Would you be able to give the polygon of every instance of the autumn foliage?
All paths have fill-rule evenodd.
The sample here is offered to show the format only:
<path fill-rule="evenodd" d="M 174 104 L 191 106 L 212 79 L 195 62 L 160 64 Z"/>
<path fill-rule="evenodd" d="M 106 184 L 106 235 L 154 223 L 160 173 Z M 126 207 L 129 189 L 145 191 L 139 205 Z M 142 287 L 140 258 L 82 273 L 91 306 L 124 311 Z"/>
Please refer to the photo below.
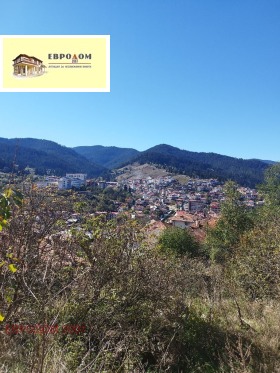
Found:
<path fill-rule="evenodd" d="M 200 245 L 186 232 L 174 230 L 164 232 L 156 243 L 149 243 L 146 239 L 145 228 L 124 216 L 108 221 L 101 217 L 95 219 L 87 212 L 82 214 L 78 226 L 67 226 L 66 221 L 82 202 L 77 194 L 59 195 L 51 190 L 30 190 L 22 197 L 18 194 L 3 195 L 0 206 L 1 220 L 0 284 L 1 340 L 0 363 L 1 372 L 38 372 L 42 373 L 83 372 L 122 372 L 126 373 L 157 372 L 279 372 L 279 292 L 280 288 L 279 253 L 279 225 L 275 219 L 280 216 L 273 206 L 258 209 L 253 215 L 240 205 L 233 184 L 229 184 L 229 197 L 222 211 L 221 222 L 209 230 L 206 242 Z M 38 331 L 33 325 L 49 326 Z M 6 331 L 18 330 L 12 334 Z"/>

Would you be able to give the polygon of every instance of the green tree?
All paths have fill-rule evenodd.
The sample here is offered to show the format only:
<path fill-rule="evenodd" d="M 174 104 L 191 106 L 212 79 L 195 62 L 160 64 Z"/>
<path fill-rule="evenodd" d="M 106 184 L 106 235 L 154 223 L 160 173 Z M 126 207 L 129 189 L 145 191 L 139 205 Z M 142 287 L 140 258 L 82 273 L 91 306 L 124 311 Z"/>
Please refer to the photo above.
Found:
<path fill-rule="evenodd" d="M 259 189 L 260 191 L 263 195 L 265 200 L 265 204 L 268 205 L 276 206 L 280 206 L 280 163 L 278 163 L 266 169 L 264 176 L 264 183 L 260 185 Z"/>
<path fill-rule="evenodd" d="M 170 227 L 163 231 L 163 232 L 159 238 L 159 247 L 162 252 L 171 254 L 176 256 L 180 256 L 187 255 L 193 257 L 199 256 L 200 252 L 200 246 L 199 244 L 187 229 L 183 229 L 175 227 Z"/>
<path fill-rule="evenodd" d="M 260 208 L 258 208 L 255 221 L 254 228 L 246 232 L 241 239 L 239 247 L 231 261 L 230 266 L 231 277 L 241 286 L 247 296 L 251 298 L 270 298 L 279 297 L 280 291 L 280 246 L 279 242 L 280 228 L 279 220 L 280 214 L 280 163 L 272 166 L 266 170 L 263 184 L 260 185 L 259 190 L 264 198 L 265 204 Z"/>
<path fill-rule="evenodd" d="M 275 221 L 268 221 L 264 220 L 259 222 L 251 231 L 245 233 L 241 240 L 240 245 L 228 264 L 230 278 L 236 282 L 242 289 L 245 295 L 251 299 L 266 299 L 279 298 L 280 292 L 280 245 L 279 241 L 280 227 L 279 220 Z"/>
<path fill-rule="evenodd" d="M 223 261 L 227 255 L 230 255 L 238 245 L 241 237 L 243 233 L 251 229 L 254 224 L 254 214 L 248 210 L 241 200 L 241 195 L 237 188 L 237 186 L 233 181 L 228 181 L 225 185 L 224 192 L 225 190 L 225 199 L 221 207 L 221 216 L 214 228 L 208 229 L 206 239 L 206 243 L 210 252 L 210 257 L 214 260 Z"/>
<path fill-rule="evenodd" d="M 13 209 L 16 207 L 20 207 L 22 203 L 22 195 L 17 191 L 15 191 L 9 188 L 4 191 L 0 196 L 0 231 L 7 226 L 9 221 L 12 216 Z M 10 251 L 11 247 L 6 251 L 2 249 L 2 254 L 0 257 L 0 276 L 4 272 L 8 270 L 8 272 L 14 273 L 18 270 L 15 265 L 17 259 Z M 5 318 L 0 312 L 0 322 L 2 322 Z"/>
<path fill-rule="evenodd" d="M 280 213 L 280 163 L 277 163 L 266 170 L 264 178 L 264 182 L 259 186 L 259 190 L 261 195 L 264 199 L 264 205 L 258 209 L 258 219 L 260 224 L 267 222 L 271 225 L 271 222 L 279 221 Z"/>

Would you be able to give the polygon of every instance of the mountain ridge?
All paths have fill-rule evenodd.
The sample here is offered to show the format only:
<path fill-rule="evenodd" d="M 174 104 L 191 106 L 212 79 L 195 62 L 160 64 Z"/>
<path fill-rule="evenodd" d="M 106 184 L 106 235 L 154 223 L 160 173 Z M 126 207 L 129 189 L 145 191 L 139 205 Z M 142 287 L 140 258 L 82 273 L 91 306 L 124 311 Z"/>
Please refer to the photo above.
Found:
<path fill-rule="evenodd" d="M 20 170 L 24 170 L 24 168 L 28 166 L 35 169 L 40 174 L 46 174 L 47 170 L 51 170 L 54 174 L 61 176 L 68 172 L 79 172 L 86 173 L 90 176 L 98 176 L 102 173 L 108 170 L 102 166 L 98 165 L 91 162 L 86 158 L 80 155 L 70 148 L 60 145 L 57 143 L 52 141 L 30 138 L 16 138 L 12 139 L 0 138 L 0 168 L 9 171 L 13 170 L 14 163 L 18 164 Z"/>
<path fill-rule="evenodd" d="M 263 174 L 266 168 L 276 162 L 264 160 L 236 158 L 211 152 L 193 152 L 182 149 L 166 144 L 159 144 L 141 152 L 132 148 L 124 148 L 113 146 L 106 147 L 101 145 L 85 146 L 80 146 L 72 148 L 61 145 L 53 141 L 41 139 L 29 138 L 14 138 L 12 139 L 0 138 L 0 170 L 11 170 L 13 163 L 18 163 L 21 170 L 27 166 L 35 168 L 39 174 L 44 174 L 48 169 L 58 175 L 62 175 L 68 172 L 80 172 L 87 173 L 89 177 L 95 177 L 107 174 L 113 169 L 135 162 L 142 164 L 147 163 L 154 164 L 162 168 L 166 168 L 170 172 L 184 174 L 194 177 L 213 178 L 217 178 L 223 180 L 231 179 L 242 185 L 254 186 L 263 181 Z"/>
<path fill-rule="evenodd" d="M 134 152 L 122 164 L 119 158 L 114 166 L 121 167 L 137 161 L 139 164 L 152 163 L 165 168 L 170 172 L 176 173 L 187 174 L 194 177 L 215 178 L 222 180 L 231 179 L 243 185 L 254 186 L 262 182 L 264 170 L 273 162 L 254 159 L 246 159 L 232 157 L 211 152 L 193 152 L 177 148 L 167 144 L 160 144 L 138 153 L 134 148 Z M 118 149 L 118 156 L 128 148 L 123 148 L 96 146 L 93 146 L 85 148 L 82 154 L 102 165 L 111 168 L 108 156 L 112 149 Z M 79 152 L 82 147 L 75 148 Z M 106 159 L 106 163 L 102 163 L 102 159 Z M 100 157 L 100 150 L 102 150 L 102 157 Z M 122 153 L 122 161 L 125 157 Z"/>
<path fill-rule="evenodd" d="M 269 165 L 263 161 L 255 160 L 248 160 L 222 155 L 216 153 L 196 152 L 192 152 L 184 150 L 165 144 L 159 144 L 141 153 L 135 160 L 141 163 L 154 163 L 163 166 L 170 171 L 188 175 L 193 177 L 216 178 L 223 180 L 231 179 L 242 185 L 255 186 L 263 181 L 264 171 Z"/>
<path fill-rule="evenodd" d="M 105 167 L 110 169 L 117 168 L 127 161 L 128 158 L 132 158 L 141 152 L 137 150 L 132 148 L 122 148 L 114 146 L 110 146 L 106 147 L 101 145 L 95 145 L 91 146 L 80 146 L 72 148 L 77 152 L 82 155 L 88 159 L 92 161 L 94 160 L 97 164 L 103 165 Z"/>

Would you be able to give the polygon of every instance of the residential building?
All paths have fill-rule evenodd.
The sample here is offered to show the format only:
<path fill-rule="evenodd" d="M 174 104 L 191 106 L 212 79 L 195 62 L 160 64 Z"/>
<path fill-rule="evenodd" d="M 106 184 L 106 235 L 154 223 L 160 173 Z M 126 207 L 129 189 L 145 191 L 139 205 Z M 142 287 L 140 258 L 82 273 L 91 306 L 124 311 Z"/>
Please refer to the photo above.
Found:
<path fill-rule="evenodd" d="M 66 177 L 73 179 L 79 179 L 85 181 L 86 181 L 87 174 L 81 173 L 66 173 Z"/>
<path fill-rule="evenodd" d="M 175 227 L 181 228 L 184 229 L 190 226 L 195 223 L 194 216 L 190 214 L 189 214 L 184 211 L 177 211 L 175 215 L 169 219 L 169 222 Z"/>
<path fill-rule="evenodd" d="M 29 56 L 25 54 L 19 54 L 13 61 L 14 75 L 19 76 L 35 76 L 42 75 L 45 71 L 46 66 L 44 64 L 43 66 L 43 61 L 33 56 Z"/>
<path fill-rule="evenodd" d="M 58 189 L 71 189 L 72 184 L 71 183 L 71 179 L 67 177 L 63 177 L 59 179 L 58 184 Z"/>
<path fill-rule="evenodd" d="M 205 201 L 200 199 L 196 199 L 194 200 L 189 200 L 188 204 L 188 208 L 189 212 L 199 212 L 203 211 L 203 210 L 205 206 Z"/>

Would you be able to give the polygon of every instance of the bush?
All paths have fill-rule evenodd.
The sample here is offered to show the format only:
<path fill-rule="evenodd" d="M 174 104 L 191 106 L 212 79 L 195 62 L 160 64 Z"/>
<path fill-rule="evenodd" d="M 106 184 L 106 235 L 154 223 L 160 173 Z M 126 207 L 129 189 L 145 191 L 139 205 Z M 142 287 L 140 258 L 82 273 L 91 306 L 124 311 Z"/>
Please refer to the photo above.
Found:
<path fill-rule="evenodd" d="M 159 247 L 162 252 L 170 254 L 177 256 L 182 256 L 186 255 L 190 257 L 196 257 L 200 255 L 201 249 L 199 244 L 187 229 L 183 229 L 175 227 L 171 227 L 164 230 L 159 239 Z"/>

